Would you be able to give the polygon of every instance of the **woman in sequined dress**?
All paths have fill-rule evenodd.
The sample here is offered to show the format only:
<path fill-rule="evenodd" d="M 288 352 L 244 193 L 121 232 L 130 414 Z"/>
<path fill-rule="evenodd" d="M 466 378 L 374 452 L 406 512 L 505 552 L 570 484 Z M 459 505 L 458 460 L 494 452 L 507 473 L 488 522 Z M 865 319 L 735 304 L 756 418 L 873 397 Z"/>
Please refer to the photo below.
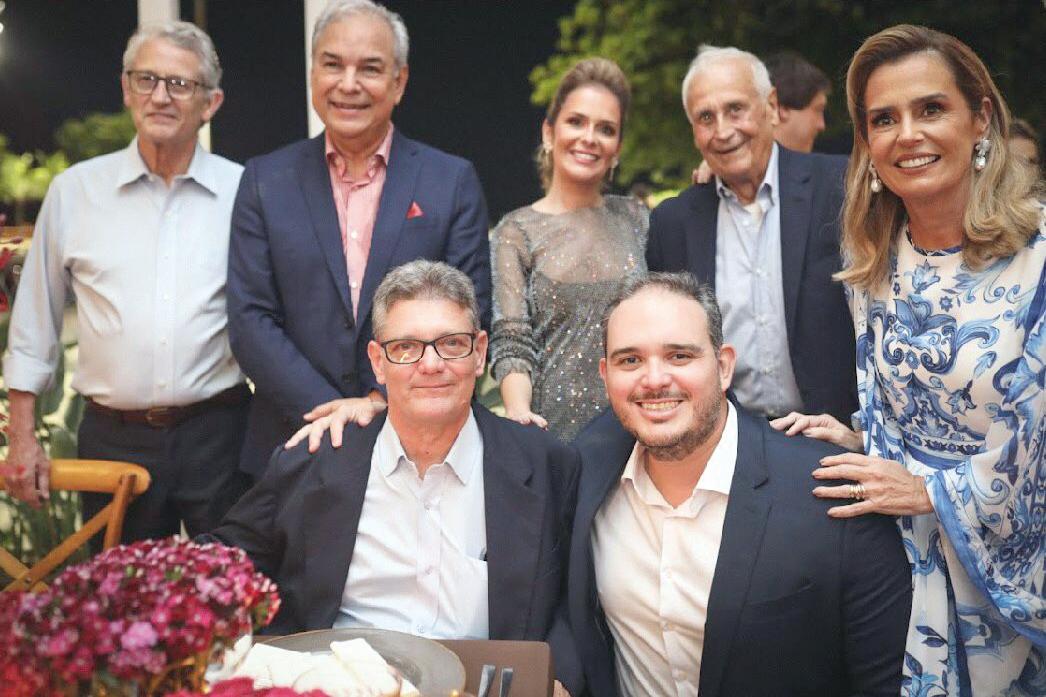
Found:
<path fill-rule="evenodd" d="M 855 130 L 844 215 L 844 252 L 849 264 L 840 277 L 850 285 L 857 340 L 857 373 L 860 401 L 853 432 L 826 416 L 789 415 L 773 425 L 858 450 L 824 459 L 814 477 L 850 479 L 853 485 L 816 487 L 817 496 L 849 500 L 828 513 L 841 518 L 870 513 L 896 514 L 913 573 L 913 607 L 903 668 L 902 696 L 1046 695 L 1046 390 L 1046 226 L 1036 173 L 1008 151 L 1009 111 L 981 60 L 951 35 L 904 24 L 870 37 L 855 55 L 847 77 L 847 95 Z"/>
<path fill-rule="evenodd" d="M 506 215 L 495 229 L 491 241 L 494 311 L 490 349 L 493 375 L 499 380 L 507 417 L 523 423 L 535 423 L 568 441 L 607 404 L 597 365 L 602 354 L 600 322 L 603 312 L 625 275 L 645 270 L 644 252 L 648 221 L 648 209 L 635 199 L 601 193 L 617 162 L 630 94 L 628 82 L 618 66 L 602 57 L 579 61 L 560 82 L 543 123 L 539 164 L 546 196 Z"/>

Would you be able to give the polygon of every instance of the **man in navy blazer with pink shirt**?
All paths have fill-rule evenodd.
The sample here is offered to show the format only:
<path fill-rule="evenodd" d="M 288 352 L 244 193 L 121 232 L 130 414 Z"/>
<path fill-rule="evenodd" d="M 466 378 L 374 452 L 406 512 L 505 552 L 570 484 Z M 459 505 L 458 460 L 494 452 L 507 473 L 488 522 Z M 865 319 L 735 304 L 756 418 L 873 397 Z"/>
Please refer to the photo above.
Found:
<path fill-rule="evenodd" d="M 369 365 L 365 349 L 372 333 L 369 315 L 373 294 L 387 270 L 416 258 L 441 260 L 465 272 L 475 285 L 484 327 L 489 323 L 490 281 L 487 210 L 478 178 L 471 163 L 405 137 L 391 124 L 392 111 L 403 96 L 408 76 L 408 34 L 400 16 L 369 0 L 336 0 L 318 17 L 313 34 L 310 79 L 313 106 L 326 127 L 324 133 L 247 162 L 232 215 L 228 286 L 229 335 L 234 355 L 256 386 L 240 468 L 259 478 L 274 447 L 286 441 L 304 422 L 304 413 L 332 402 L 351 412 L 354 420 L 367 424 L 384 406 L 384 399 Z"/>

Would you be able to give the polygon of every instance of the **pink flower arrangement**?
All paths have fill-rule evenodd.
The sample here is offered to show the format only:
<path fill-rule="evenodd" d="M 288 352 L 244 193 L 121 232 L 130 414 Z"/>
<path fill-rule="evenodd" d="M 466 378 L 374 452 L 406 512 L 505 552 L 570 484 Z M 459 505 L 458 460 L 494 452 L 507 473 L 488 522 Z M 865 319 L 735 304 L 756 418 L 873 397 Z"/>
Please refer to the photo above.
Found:
<path fill-rule="evenodd" d="M 144 683 L 175 663 L 231 645 L 239 635 L 270 623 L 280 605 L 275 583 L 256 571 L 244 551 L 216 544 L 200 544 L 172 538 L 164 540 L 150 540 L 113 548 L 61 573 L 50 589 L 40 593 L 0 593 L 0 697 L 78 693 L 89 691 L 92 679 L 118 683 Z"/>

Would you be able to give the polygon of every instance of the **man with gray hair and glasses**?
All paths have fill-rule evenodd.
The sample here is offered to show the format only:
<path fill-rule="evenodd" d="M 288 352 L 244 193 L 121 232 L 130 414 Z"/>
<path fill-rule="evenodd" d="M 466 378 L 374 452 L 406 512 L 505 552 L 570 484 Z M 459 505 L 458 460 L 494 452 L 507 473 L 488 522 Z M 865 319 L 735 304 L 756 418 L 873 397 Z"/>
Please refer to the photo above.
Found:
<path fill-rule="evenodd" d="M 213 528 L 246 487 L 237 469 L 250 393 L 230 349 L 226 330 L 225 289 L 230 213 L 243 167 L 202 149 L 197 132 L 222 106 L 221 69 L 211 38 L 189 22 L 172 22 L 140 28 L 127 43 L 121 79 L 124 100 L 138 134 L 126 149 L 77 164 L 55 178 L 42 205 L 14 307 L 3 374 L 10 393 L 9 452 L 4 475 L 12 494 L 36 507 L 49 496 L 49 461 L 33 433 L 36 396 L 55 382 L 64 307 L 71 292 L 76 301 L 79 345 L 78 365 L 72 385 L 88 402 L 77 440 L 80 458 L 132 461 L 150 470 L 151 487 L 131 504 L 123 527 L 124 541 L 173 535 L 183 521 L 191 535 Z M 84 519 L 102 508 L 107 496 L 84 494 Z"/>
<path fill-rule="evenodd" d="M 480 326 L 478 305 L 471 281 L 464 273 L 444 263 L 418 259 L 389 272 L 375 292 L 372 309 L 374 334 L 365 347 L 374 376 L 387 391 L 388 408 L 365 426 L 353 423 L 344 429 L 344 447 L 334 448 L 326 436 L 315 454 L 303 443 L 289 450 L 277 449 L 259 482 L 234 506 L 213 537 L 244 549 L 258 567 L 278 583 L 283 606 L 268 631 L 282 634 L 335 627 L 378 627 L 427 637 L 549 641 L 558 677 L 569 686 L 580 674 L 564 613 L 557 611 L 565 583 L 566 557 L 579 473 L 576 451 L 540 429 L 495 416 L 472 400 L 476 378 L 483 375 L 488 338 Z"/>
<path fill-rule="evenodd" d="M 242 469 L 259 478 L 270 453 L 310 419 L 340 410 L 341 419 L 366 424 L 385 407 L 385 398 L 367 357 L 374 292 L 387 270 L 417 258 L 440 260 L 462 270 L 474 283 L 484 327 L 489 313 L 490 285 L 487 211 L 479 181 L 471 163 L 405 137 L 392 123 L 393 111 L 403 97 L 408 77 L 408 34 L 400 16 L 369 0 L 332 0 L 318 18 L 313 32 L 310 77 L 312 106 L 324 124 L 325 133 L 248 161 L 233 213 L 229 276 L 229 322 L 233 351 L 256 388 L 242 459 Z"/>
<path fill-rule="evenodd" d="M 831 278 L 841 267 L 839 237 L 846 157 L 794 152 L 774 142 L 774 128 L 778 121 L 777 95 L 764 64 L 753 54 L 730 47 L 701 46 L 682 83 L 682 102 L 698 149 L 714 175 L 710 182 L 692 186 L 658 206 L 651 214 L 646 260 L 651 271 L 688 271 L 713 288 L 722 310 L 726 341 L 746 349 L 738 357 L 733 389 L 740 405 L 771 419 L 795 412 L 826 412 L 847 423 L 857 406 L 855 339 L 842 285 Z"/>

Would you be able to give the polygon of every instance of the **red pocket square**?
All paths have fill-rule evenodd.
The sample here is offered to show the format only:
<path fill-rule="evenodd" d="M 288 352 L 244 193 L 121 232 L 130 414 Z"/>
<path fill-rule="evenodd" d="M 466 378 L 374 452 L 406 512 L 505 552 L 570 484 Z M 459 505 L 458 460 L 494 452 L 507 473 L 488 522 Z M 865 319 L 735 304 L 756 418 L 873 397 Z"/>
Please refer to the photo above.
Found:
<path fill-rule="evenodd" d="M 424 215 L 422 210 L 416 201 L 411 204 L 406 216 L 408 220 L 413 218 L 420 217 Z"/>

